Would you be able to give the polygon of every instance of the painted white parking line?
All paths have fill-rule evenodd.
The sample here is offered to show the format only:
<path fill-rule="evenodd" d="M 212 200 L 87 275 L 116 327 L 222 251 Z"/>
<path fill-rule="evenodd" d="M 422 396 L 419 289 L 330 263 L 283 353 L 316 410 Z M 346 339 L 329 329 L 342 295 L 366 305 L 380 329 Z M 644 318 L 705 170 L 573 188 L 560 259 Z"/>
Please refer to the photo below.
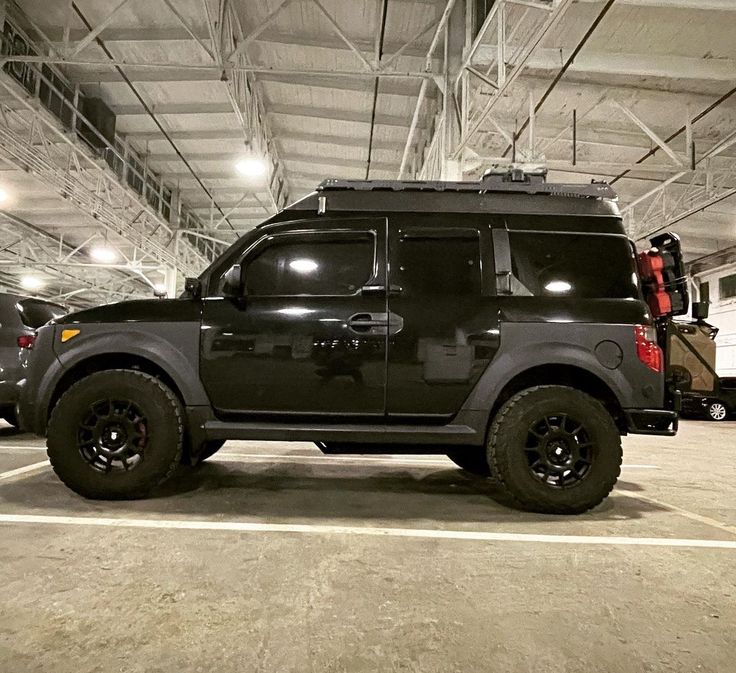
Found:
<path fill-rule="evenodd" d="M 0 444 L 0 450 L 15 451 L 22 451 L 26 450 L 37 451 L 47 451 L 45 446 L 18 445 L 6 445 Z"/>
<path fill-rule="evenodd" d="M 75 526 L 88 526 L 121 528 L 195 530 L 252 533 L 274 533 L 320 535 L 345 535 L 460 540 L 467 541 L 620 546 L 639 546 L 722 549 L 736 550 L 736 540 L 713 540 L 647 537 L 565 535 L 506 533 L 452 530 L 300 524 L 285 524 L 250 522 L 189 520 L 156 520 L 140 519 L 0 514 L 0 524 L 21 524 Z"/>
<path fill-rule="evenodd" d="M 694 521 L 725 531 L 736 536 L 736 526 L 729 525 L 709 517 L 692 512 L 679 507 L 642 494 L 638 492 L 621 489 L 616 489 L 615 493 L 619 493 L 638 500 L 654 505 L 672 512 Z"/>
<path fill-rule="evenodd" d="M 16 477 L 38 471 L 50 465 L 49 461 L 45 460 L 8 471 L 0 473 L 0 481 L 8 480 Z"/>

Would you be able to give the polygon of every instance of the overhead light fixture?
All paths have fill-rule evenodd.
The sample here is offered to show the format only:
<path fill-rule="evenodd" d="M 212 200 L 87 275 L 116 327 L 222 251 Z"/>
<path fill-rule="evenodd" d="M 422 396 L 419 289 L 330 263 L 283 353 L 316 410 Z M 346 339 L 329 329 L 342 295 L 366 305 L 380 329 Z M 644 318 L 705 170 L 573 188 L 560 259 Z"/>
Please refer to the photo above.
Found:
<path fill-rule="evenodd" d="M 569 282 L 562 280 L 555 280 L 547 283 L 544 287 L 544 289 L 552 293 L 559 294 L 564 294 L 569 292 L 572 290 L 572 286 Z"/>
<path fill-rule="evenodd" d="M 265 175 L 267 171 L 267 165 L 265 159 L 255 156 L 248 156 L 240 158 L 236 161 L 235 166 L 236 171 L 241 175 L 248 178 L 256 178 Z"/>
<path fill-rule="evenodd" d="M 95 261 L 104 264 L 111 264 L 118 260 L 118 255 L 114 248 L 103 246 L 95 246 L 90 251 L 90 257 Z"/>
<path fill-rule="evenodd" d="M 35 290 L 39 289 L 43 287 L 44 283 L 42 279 L 36 276 L 26 275 L 20 278 L 20 284 L 22 288 L 29 290 Z"/>
<path fill-rule="evenodd" d="M 296 259 L 289 262 L 289 267 L 293 270 L 299 273 L 310 273 L 318 268 L 318 264 L 314 260 L 308 259 Z"/>
<path fill-rule="evenodd" d="M 163 297 L 167 296 L 167 286 L 163 283 L 157 283 L 153 285 L 153 291 L 155 296 L 159 297 Z"/>
<path fill-rule="evenodd" d="M 0 204 L 4 203 L 8 201 L 10 197 L 9 193 L 4 187 L 0 186 Z"/>

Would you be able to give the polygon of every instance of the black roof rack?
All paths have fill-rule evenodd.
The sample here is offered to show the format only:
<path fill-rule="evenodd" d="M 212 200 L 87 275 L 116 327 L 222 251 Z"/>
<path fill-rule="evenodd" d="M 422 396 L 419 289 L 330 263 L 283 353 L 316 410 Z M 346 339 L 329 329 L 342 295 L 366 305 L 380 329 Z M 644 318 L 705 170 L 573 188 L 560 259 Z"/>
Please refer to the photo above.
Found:
<path fill-rule="evenodd" d="M 617 199 L 617 193 L 605 182 L 592 182 L 588 184 L 564 184 L 546 183 L 544 173 L 530 173 L 515 169 L 502 173 L 489 172 L 478 182 L 374 180 L 360 180 L 326 179 L 318 185 L 317 191 L 354 190 L 358 191 L 471 192 L 481 193 L 495 192 L 554 195 L 567 197 Z"/>

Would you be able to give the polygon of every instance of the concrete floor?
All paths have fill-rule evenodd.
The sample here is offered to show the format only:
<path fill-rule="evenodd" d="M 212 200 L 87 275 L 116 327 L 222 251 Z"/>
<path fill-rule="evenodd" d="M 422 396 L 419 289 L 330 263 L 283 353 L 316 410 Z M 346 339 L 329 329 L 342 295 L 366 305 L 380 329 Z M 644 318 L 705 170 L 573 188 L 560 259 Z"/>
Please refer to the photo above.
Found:
<path fill-rule="evenodd" d="M 676 439 L 633 437 L 625 440 L 625 467 L 616 492 L 596 510 L 580 517 L 555 517 L 515 512 L 491 501 L 485 482 L 469 476 L 441 457 L 324 457 L 310 444 L 230 442 L 208 465 L 181 472 L 151 500 L 124 503 L 87 502 L 67 490 L 49 471 L 39 439 L 0 427 L 0 672 L 275 672 L 544 672 L 587 673 L 655 671 L 731 672 L 736 658 L 736 424 L 687 421 Z"/>

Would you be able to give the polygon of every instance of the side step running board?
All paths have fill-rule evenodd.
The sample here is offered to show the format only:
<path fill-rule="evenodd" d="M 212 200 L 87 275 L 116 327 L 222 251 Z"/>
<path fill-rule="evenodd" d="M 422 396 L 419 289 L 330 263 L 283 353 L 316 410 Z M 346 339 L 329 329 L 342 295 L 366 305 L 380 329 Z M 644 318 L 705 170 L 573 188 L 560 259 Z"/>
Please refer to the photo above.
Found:
<path fill-rule="evenodd" d="M 261 422 L 231 422 L 214 420 L 204 422 L 204 432 L 207 440 L 224 439 L 326 442 L 353 442 L 360 443 L 481 445 L 483 440 L 474 429 L 466 425 L 425 426 L 409 425 L 316 423 L 295 425 Z"/>

